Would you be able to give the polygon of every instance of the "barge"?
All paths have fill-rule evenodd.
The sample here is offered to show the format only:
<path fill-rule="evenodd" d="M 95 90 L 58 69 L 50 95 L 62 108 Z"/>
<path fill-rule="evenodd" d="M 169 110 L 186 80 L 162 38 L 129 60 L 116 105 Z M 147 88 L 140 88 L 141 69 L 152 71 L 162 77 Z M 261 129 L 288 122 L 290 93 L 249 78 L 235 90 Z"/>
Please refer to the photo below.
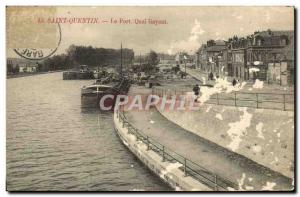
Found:
<path fill-rule="evenodd" d="M 92 74 L 95 74 L 91 71 L 89 69 L 87 65 L 81 65 L 79 70 L 64 71 L 63 74 L 63 80 L 74 80 L 79 79 L 77 80 L 88 79 L 94 79 L 94 75 Z"/>
<path fill-rule="evenodd" d="M 106 95 L 110 95 L 110 97 L 104 99 L 104 100 L 103 104 L 105 109 L 111 107 L 112 110 L 114 108 L 116 95 L 126 95 L 129 89 L 130 85 L 129 81 L 125 78 L 116 79 L 112 78 L 106 78 L 102 80 L 97 80 L 94 84 L 86 86 L 83 86 L 81 90 L 81 103 L 82 107 L 100 107 L 100 102 L 102 97 Z"/>
<path fill-rule="evenodd" d="M 87 86 L 82 87 L 81 92 L 81 106 L 84 107 L 99 107 L 101 111 L 102 110 L 113 110 L 116 100 L 117 95 L 126 95 L 129 89 L 130 85 L 130 81 L 128 77 L 124 77 L 123 72 L 122 74 L 123 69 L 122 60 L 122 43 L 121 46 L 121 50 L 120 69 L 121 73 L 118 74 L 114 73 L 109 73 L 108 71 L 107 77 L 100 79 L 96 80 L 94 84 Z M 92 74 L 97 74 L 97 77 L 99 77 L 99 69 L 98 67 L 98 72 L 94 73 L 92 71 Z M 100 106 L 100 102 L 103 97 L 103 102 Z M 104 100 L 103 96 L 108 96 Z"/>

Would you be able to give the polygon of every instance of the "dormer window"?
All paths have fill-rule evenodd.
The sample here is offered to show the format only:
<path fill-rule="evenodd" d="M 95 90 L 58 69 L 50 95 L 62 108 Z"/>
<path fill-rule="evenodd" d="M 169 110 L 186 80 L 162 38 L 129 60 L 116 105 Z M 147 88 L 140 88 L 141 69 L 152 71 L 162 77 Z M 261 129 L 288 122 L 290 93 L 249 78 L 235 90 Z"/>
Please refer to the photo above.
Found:
<path fill-rule="evenodd" d="M 282 38 L 280 42 L 281 45 L 287 45 L 287 39 L 286 38 Z"/>
<path fill-rule="evenodd" d="M 282 35 L 281 37 L 280 35 L 280 45 L 287 45 L 288 43 L 288 37 L 286 35 Z"/>
<path fill-rule="evenodd" d="M 262 40 L 261 39 L 257 39 L 257 45 L 260 46 L 262 45 Z"/>

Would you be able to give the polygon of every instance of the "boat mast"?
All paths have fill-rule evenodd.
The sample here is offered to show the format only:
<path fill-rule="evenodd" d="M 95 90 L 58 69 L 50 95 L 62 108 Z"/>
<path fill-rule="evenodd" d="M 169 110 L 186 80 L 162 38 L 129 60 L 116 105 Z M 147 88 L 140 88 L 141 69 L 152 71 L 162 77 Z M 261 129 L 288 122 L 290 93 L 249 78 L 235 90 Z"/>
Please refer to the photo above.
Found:
<path fill-rule="evenodd" d="M 139 69 L 141 73 L 142 69 L 141 68 L 142 68 L 141 63 L 141 51 L 140 53 L 140 69 Z"/>
<path fill-rule="evenodd" d="M 123 76 L 122 69 L 123 65 L 122 67 L 122 42 L 121 44 L 121 61 L 120 59 L 121 63 L 120 61 L 121 69 L 121 78 Z"/>

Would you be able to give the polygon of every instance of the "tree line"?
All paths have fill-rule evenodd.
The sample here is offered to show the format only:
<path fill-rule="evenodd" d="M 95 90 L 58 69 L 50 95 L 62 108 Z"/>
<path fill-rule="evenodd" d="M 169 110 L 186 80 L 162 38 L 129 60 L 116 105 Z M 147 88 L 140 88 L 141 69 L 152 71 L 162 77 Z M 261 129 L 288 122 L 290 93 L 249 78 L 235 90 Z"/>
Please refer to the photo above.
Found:
<path fill-rule="evenodd" d="M 88 47 L 84 46 L 79 46 L 71 45 L 67 50 L 67 54 L 58 55 L 51 57 L 43 62 L 45 68 L 60 70 L 75 68 L 81 65 L 87 65 L 92 68 L 95 67 L 101 67 L 111 65 L 120 65 L 121 59 L 121 49 L 116 49 L 96 48 L 89 46 Z M 134 56 L 134 50 L 125 48 L 122 51 L 122 63 L 126 65 L 126 64 L 130 64 L 133 60 Z"/>
<path fill-rule="evenodd" d="M 32 61 L 28 63 L 32 64 L 37 66 L 37 72 L 44 72 L 58 70 L 64 70 L 76 68 L 80 65 L 87 65 L 91 68 L 120 65 L 121 59 L 121 49 L 117 49 L 97 48 L 89 46 L 80 46 L 72 45 L 66 50 L 66 54 L 55 55 L 42 61 Z M 159 60 L 157 53 L 151 50 L 150 53 L 146 54 L 143 59 L 143 66 L 142 70 L 151 70 L 154 66 L 158 64 Z M 122 50 L 122 64 L 127 68 L 133 65 L 135 60 L 140 57 L 134 57 L 134 52 L 132 49 L 124 48 Z M 7 66 L 7 71 L 13 73 L 17 73 L 18 71 L 19 65 L 12 65 L 8 63 Z"/>

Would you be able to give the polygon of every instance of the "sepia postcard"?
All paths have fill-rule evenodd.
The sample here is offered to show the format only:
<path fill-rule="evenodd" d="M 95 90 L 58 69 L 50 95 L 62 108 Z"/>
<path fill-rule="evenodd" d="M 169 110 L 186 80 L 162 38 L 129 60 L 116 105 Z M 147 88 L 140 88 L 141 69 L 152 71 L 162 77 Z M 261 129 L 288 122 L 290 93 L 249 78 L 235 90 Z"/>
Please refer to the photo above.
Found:
<path fill-rule="evenodd" d="M 155 191 L 231 192 L 242 191 L 248 192 L 261 191 L 295 192 L 295 75 L 295 7 L 287 6 L 105 6 L 6 6 L 6 190 L 10 192 L 27 191 Z"/>

